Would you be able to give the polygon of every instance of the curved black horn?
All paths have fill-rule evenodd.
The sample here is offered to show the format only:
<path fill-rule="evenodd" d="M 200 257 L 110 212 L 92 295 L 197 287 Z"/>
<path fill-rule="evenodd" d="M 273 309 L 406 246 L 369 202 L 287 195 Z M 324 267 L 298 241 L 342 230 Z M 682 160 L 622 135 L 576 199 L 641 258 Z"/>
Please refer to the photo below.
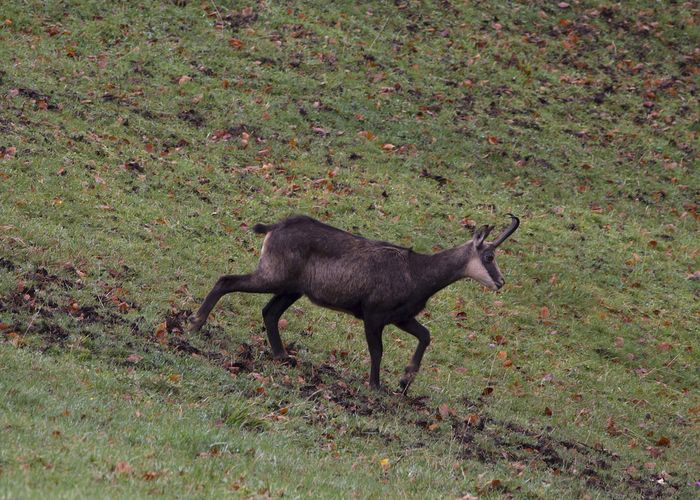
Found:
<path fill-rule="evenodd" d="M 497 247 L 511 235 L 518 228 L 520 221 L 515 215 L 508 213 L 507 215 L 511 217 L 511 223 L 498 237 L 495 241 L 490 244 L 494 247 Z"/>

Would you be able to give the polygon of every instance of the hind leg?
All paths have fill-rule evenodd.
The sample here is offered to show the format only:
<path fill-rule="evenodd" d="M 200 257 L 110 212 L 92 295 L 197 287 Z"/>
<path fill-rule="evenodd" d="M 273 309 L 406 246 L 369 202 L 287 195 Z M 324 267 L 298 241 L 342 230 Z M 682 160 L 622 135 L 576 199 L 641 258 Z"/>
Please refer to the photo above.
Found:
<path fill-rule="evenodd" d="M 220 277 L 206 297 L 196 314 L 190 318 L 190 330 L 194 332 L 199 330 L 206 321 L 211 311 L 221 297 L 229 293 L 236 292 L 259 293 L 271 293 L 270 285 L 256 273 L 244 275 L 227 275 Z"/>
<path fill-rule="evenodd" d="M 281 316 L 289 307 L 301 297 L 301 294 L 294 293 L 292 294 L 284 294 L 274 296 L 263 309 L 262 313 L 267 334 L 274 359 L 281 360 L 287 359 L 287 355 L 279 334 L 278 323 Z"/>

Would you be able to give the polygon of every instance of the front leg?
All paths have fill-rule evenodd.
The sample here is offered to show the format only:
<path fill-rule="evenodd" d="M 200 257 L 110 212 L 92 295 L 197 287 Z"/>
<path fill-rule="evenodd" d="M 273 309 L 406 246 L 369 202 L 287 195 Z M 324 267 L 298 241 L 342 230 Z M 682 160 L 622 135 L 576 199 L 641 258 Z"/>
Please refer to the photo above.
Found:
<path fill-rule="evenodd" d="M 369 382 L 370 387 L 374 389 L 379 389 L 380 385 L 380 366 L 383 352 L 382 337 L 382 333 L 384 325 L 380 323 L 376 323 L 365 319 L 364 323 L 366 339 L 367 340 L 371 363 Z"/>
<path fill-rule="evenodd" d="M 414 318 L 404 322 L 394 323 L 397 327 L 416 337 L 419 342 L 415 352 L 400 381 L 400 388 L 404 394 L 413 381 L 420 367 L 424 353 L 430 343 L 430 334 L 427 328 L 420 323 Z"/>

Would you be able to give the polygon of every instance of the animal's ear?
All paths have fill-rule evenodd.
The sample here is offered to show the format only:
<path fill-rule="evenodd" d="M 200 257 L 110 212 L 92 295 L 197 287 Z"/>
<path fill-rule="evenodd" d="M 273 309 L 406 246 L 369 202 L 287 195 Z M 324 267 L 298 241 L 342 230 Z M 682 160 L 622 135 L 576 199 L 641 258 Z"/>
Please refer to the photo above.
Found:
<path fill-rule="evenodd" d="M 476 230 L 473 237 L 473 241 L 476 247 L 480 247 L 483 243 L 483 242 L 490 233 L 493 230 L 494 226 L 485 225 Z"/>

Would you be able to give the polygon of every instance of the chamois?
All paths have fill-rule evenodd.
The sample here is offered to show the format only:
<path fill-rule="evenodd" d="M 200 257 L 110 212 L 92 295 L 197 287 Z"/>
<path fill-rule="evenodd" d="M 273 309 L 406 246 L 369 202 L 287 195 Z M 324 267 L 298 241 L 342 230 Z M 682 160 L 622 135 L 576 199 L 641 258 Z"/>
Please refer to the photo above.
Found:
<path fill-rule="evenodd" d="M 370 387 L 379 388 L 382 351 L 382 331 L 386 325 L 393 324 L 418 339 L 418 346 L 400 381 L 400 388 L 405 393 L 419 369 L 423 355 L 430 342 L 430 333 L 415 317 L 435 293 L 461 278 L 470 278 L 493 290 L 499 290 L 505 283 L 495 260 L 495 249 L 518 228 L 520 219 L 509 213 L 511 224 L 491 244 L 484 241 L 495 226 L 483 226 L 476 230 L 471 240 L 459 246 L 433 254 L 423 254 L 387 242 L 371 240 L 337 229 L 306 216 L 297 215 L 273 224 L 256 224 L 252 231 L 265 235 L 257 269 L 251 274 L 221 276 L 190 321 L 191 331 L 199 331 L 212 309 L 222 296 L 232 292 L 269 293 L 274 295 L 261 312 L 274 359 L 287 361 L 288 357 L 279 335 L 278 322 L 283 312 L 305 294 L 316 305 L 352 314 L 363 321 L 371 362 L 369 381 Z"/>

